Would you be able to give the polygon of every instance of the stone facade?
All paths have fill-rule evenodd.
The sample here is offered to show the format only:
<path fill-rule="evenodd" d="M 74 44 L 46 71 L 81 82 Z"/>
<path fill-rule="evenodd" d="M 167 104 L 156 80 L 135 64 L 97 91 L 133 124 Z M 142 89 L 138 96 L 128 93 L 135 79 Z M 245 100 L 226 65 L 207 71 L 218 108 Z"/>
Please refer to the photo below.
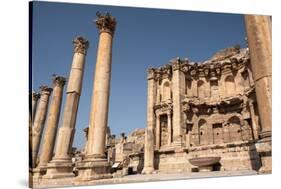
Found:
<path fill-rule="evenodd" d="M 154 140 L 149 141 L 155 145 L 154 156 L 154 169 L 163 172 L 171 172 L 192 171 L 193 166 L 187 160 L 194 157 L 217 156 L 221 157 L 219 169 L 229 170 L 252 169 L 258 170 L 261 166 L 260 159 L 255 147 L 255 141 L 259 140 L 259 135 L 261 131 L 260 120 L 257 107 L 254 82 L 250 65 L 250 61 L 249 50 L 237 46 L 221 50 L 208 60 L 201 63 L 192 62 L 187 59 L 182 60 L 178 58 L 171 60 L 170 63 L 158 68 L 150 68 L 148 71 L 148 82 L 151 83 L 151 77 L 153 77 L 153 85 L 148 84 L 148 91 L 154 91 L 155 98 L 152 106 L 149 107 L 153 113 L 147 119 L 154 120 L 153 125 Z"/>
<path fill-rule="evenodd" d="M 89 42 L 84 37 L 77 37 L 74 41 L 74 54 L 66 92 L 66 99 L 61 127 L 58 129 L 63 89 L 66 79 L 62 77 L 55 77 L 53 81 L 54 89 L 42 85 L 40 94 L 31 92 L 31 108 L 29 118 L 30 140 L 30 174 L 32 179 L 31 186 L 35 183 L 43 187 L 51 183 L 62 183 L 66 180 L 70 181 L 72 185 L 82 185 L 89 182 L 102 183 L 96 180 L 111 180 L 131 174 L 186 173 L 209 171 L 245 171 L 254 170 L 261 173 L 271 173 L 271 127 L 271 23 L 269 17 L 245 15 L 245 21 L 249 48 L 242 48 L 236 46 L 220 50 L 209 59 L 203 62 L 193 62 L 188 59 L 174 58 L 167 64 L 157 68 L 148 68 L 147 73 L 147 117 L 146 128 L 136 129 L 127 136 L 123 132 L 119 138 L 109 132 L 111 127 L 107 126 L 110 89 L 113 38 L 116 25 L 116 19 L 108 13 L 104 14 L 97 13 L 98 18 L 95 22 L 99 32 L 99 36 L 93 92 L 89 123 L 89 127 L 85 128 L 86 143 L 82 150 L 78 150 L 72 146 L 75 131 L 77 114 L 82 85 L 85 62 Z M 49 98 L 53 90 L 53 95 L 48 115 L 48 119 L 40 155 L 39 150 L 48 109 Z M 61 184 L 52 184 L 56 187 Z"/>

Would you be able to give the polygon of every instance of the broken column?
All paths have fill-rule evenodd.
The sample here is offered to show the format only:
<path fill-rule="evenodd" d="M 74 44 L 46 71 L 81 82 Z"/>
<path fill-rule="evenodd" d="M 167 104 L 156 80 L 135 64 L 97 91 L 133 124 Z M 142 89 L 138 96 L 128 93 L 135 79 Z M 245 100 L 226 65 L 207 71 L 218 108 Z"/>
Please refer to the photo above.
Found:
<path fill-rule="evenodd" d="M 79 180 L 87 180 L 107 178 L 111 177 L 110 172 L 110 167 L 109 163 L 105 154 L 105 141 L 108 118 L 109 99 L 110 89 L 111 70 L 112 58 L 112 45 L 113 37 L 116 25 L 116 20 L 108 13 L 104 15 L 97 13 L 98 18 L 95 22 L 97 27 L 99 30 L 99 42 L 97 51 L 97 55 L 95 71 L 95 77 L 94 82 L 91 108 L 89 124 L 88 139 L 86 155 L 85 159 L 78 165 L 79 173 Z"/>
<path fill-rule="evenodd" d="M 41 150 L 39 161 L 39 165 L 37 167 L 36 172 L 36 176 L 39 177 L 44 174 L 45 174 L 46 170 L 46 166 L 49 161 L 51 160 L 55 143 L 55 139 L 59 120 L 61 105 L 63 92 L 63 88 L 65 84 L 66 80 L 64 77 L 59 76 L 55 76 L 53 79 L 53 92 L 52 99 L 49 110 L 44 137 L 42 145 Z"/>
<path fill-rule="evenodd" d="M 48 109 L 49 98 L 52 91 L 52 88 L 50 88 L 47 86 L 41 86 L 40 89 L 40 100 L 38 105 L 33 125 L 32 132 L 32 167 L 33 169 L 36 165 L 37 157 L 39 149 L 41 138 L 45 122 Z"/>
<path fill-rule="evenodd" d="M 155 70 L 152 68 L 147 70 L 148 75 L 147 80 L 148 80 L 147 97 L 147 127 L 145 131 L 145 135 L 144 154 L 144 167 L 142 171 L 142 174 L 149 174 L 153 173 L 154 169 L 154 139 L 155 137 L 154 132 L 156 125 L 155 126 L 156 119 L 154 111 L 154 106 L 156 102 L 156 87 L 157 85 L 155 77 Z"/>
<path fill-rule="evenodd" d="M 261 125 L 260 140 L 256 145 L 258 151 L 261 157 L 262 167 L 259 171 L 262 172 L 271 172 L 272 168 L 271 162 L 272 154 L 271 143 L 272 119 L 272 52 L 271 25 L 271 21 L 269 16 L 252 15 L 245 15 L 245 23 L 248 42 L 250 54 L 251 62 L 251 66 L 255 83 L 255 88 L 256 96 L 260 118 Z"/>
<path fill-rule="evenodd" d="M 73 42 L 74 46 L 74 53 L 73 58 L 72 65 L 68 82 L 66 98 L 63 115 L 62 124 L 59 130 L 56 142 L 55 154 L 51 161 L 47 166 L 47 173 L 42 177 L 46 179 L 68 177 L 73 177 L 73 165 L 71 159 L 71 152 L 74 135 L 78 108 L 82 85 L 84 69 L 86 54 L 89 44 L 89 43 L 85 38 L 81 37 L 77 37 Z"/>

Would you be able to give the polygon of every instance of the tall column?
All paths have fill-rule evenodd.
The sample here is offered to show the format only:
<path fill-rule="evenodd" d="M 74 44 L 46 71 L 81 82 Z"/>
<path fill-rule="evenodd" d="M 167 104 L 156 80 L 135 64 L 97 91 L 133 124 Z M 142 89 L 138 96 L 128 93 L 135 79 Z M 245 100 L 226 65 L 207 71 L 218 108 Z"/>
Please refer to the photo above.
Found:
<path fill-rule="evenodd" d="M 111 67 L 112 61 L 112 47 L 113 37 L 116 25 L 116 20 L 108 13 L 104 15 L 97 13 L 98 18 L 95 22 L 97 27 L 99 30 L 99 43 L 98 45 L 95 72 L 91 109 L 90 115 L 87 148 L 85 160 L 80 164 L 79 179 L 84 180 L 100 179 L 103 178 L 111 177 L 110 173 L 110 166 L 107 160 L 105 153 L 105 141 L 106 131 L 108 119 L 109 97 L 110 91 Z"/>
<path fill-rule="evenodd" d="M 36 165 L 36 162 L 40 144 L 42 134 L 44 125 L 45 122 L 48 109 L 49 98 L 52 91 L 52 89 L 46 86 L 41 86 L 40 89 L 40 96 L 41 96 L 37 109 L 33 126 L 32 131 L 32 165 L 33 169 Z"/>
<path fill-rule="evenodd" d="M 158 113 L 156 116 L 156 137 L 155 135 L 156 139 L 156 149 L 159 150 L 160 148 L 160 144 L 161 146 L 160 142 L 161 144 L 161 131 L 160 120 L 160 116 Z"/>
<path fill-rule="evenodd" d="M 172 129 L 171 116 L 171 112 L 169 111 L 167 115 L 168 117 L 168 146 L 171 146 L 172 140 Z"/>
<path fill-rule="evenodd" d="M 76 121 L 77 114 L 82 85 L 84 69 L 86 55 L 89 43 L 85 38 L 79 36 L 73 41 L 74 47 L 74 52 L 71 70 L 69 76 L 66 94 L 66 100 L 64 108 L 62 123 L 61 127 L 59 128 L 55 150 L 55 155 L 52 160 L 47 166 L 47 174 L 42 178 L 48 179 L 53 178 L 70 177 L 74 176 L 73 172 L 73 168 L 71 158 L 71 154 L 70 156 L 74 136 Z"/>
<path fill-rule="evenodd" d="M 32 92 L 32 105 L 31 116 L 32 124 L 34 122 L 36 109 L 37 105 L 37 103 L 40 97 L 40 93 Z"/>
<path fill-rule="evenodd" d="M 47 163 L 51 160 L 55 143 L 55 139 L 57 131 L 60 113 L 62 98 L 63 92 L 63 88 L 65 84 L 66 80 L 64 77 L 56 76 L 53 79 L 53 92 L 52 99 L 49 110 L 46 127 L 44 134 L 44 139 L 42 144 L 40 157 L 39 161 L 38 170 L 39 176 L 45 173 Z"/>
<path fill-rule="evenodd" d="M 178 58 L 172 62 L 173 74 L 172 82 L 173 86 L 173 145 L 179 147 L 183 146 L 183 141 L 182 136 L 183 138 L 182 131 L 182 127 L 184 123 L 183 120 L 182 101 L 182 96 L 184 93 L 184 87 L 185 77 L 180 67 L 181 62 L 179 58 Z"/>
<path fill-rule="evenodd" d="M 149 68 L 147 72 L 148 76 L 147 77 L 148 82 L 147 93 L 147 127 L 145 133 L 144 155 L 144 167 L 142 171 L 142 174 L 149 174 L 153 173 L 154 169 L 154 138 L 155 136 L 153 131 L 155 130 L 155 119 L 154 106 L 156 103 L 156 87 L 157 85 L 155 79 L 155 71 L 153 68 Z"/>
<path fill-rule="evenodd" d="M 261 124 L 261 131 L 260 136 L 261 140 L 256 144 L 257 150 L 260 154 L 262 162 L 262 168 L 259 170 L 262 172 L 271 172 L 271 154 L 272 150 L 271 145 L 272 118 L 272 52 L 271 25 L 271 21 L 269 16 L 245 15 L 245 23 L 251 61 L 251 66 L 255 83 L 255 91 L 257 100 L 258 108 Z"/>
<path fill-rule="evenodd" d="M 245 18 L 246 29 L 249 48 L 251 61 L 251 65 L 254 79 L 255 83 L 255 89 L 260 117 L 262 130 L 261 137 L 271 136 L 272 120 L 272 73 L 272 57 L 271 34 L 271 22 L 269 16 L 264 16 L 246 15 Z"/>

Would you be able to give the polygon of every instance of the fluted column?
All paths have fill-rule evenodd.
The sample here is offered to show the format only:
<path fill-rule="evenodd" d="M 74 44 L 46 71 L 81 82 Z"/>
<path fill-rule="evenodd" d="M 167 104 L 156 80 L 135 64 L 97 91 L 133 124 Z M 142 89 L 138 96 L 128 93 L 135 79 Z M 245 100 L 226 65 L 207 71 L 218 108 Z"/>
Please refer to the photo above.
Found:
<path fill-rule="evenodd" d="M 155 135 L 154 130 L 155 132 L 155 127 L 156 117 L 154 111 L 154 106 L 156 102 L 157 94 L 156 85 L 157 87 L 155 70 L 153 68 L 149 68 L 147 72 L 147 127 L 145 131 L 145 135 L 144 154 L 144 167 L 142 171 L 142 174 L 149 174 L 153 173 L 154 169 L 154 141 Z"/>
<path fill-rule="evenodd" d="M 37 109 L 33 126 L 32 131 L 32 167 L 35 167 L 40 144 L 43 129 L 45 122 L 48 109 L 49 98 L 52 91 L 52 89 L 46 86 L 41 86 L 40 89 L 40 96 L 41 96 Z"/>
<path fill-rule="evenodd" d="M 59 76 L 55 76 L 53 79 L 53 92 L 52 99 L 49 110 L 46 127 L 44 135 L 44 139 L 42 144 L 42 148 L 40 156 L 39 167 L 43 168 L 51 160 L 55 143 L 55 139 L 57 131 L 60 113 L 62 98 L 63 92 L 63 88 L 65 84 L 66 80 L 64 77 Z"/>
<path fill-rule="evenodd" d="M 70 152 L 71 152 L 72 146 L 75 130 L 77 113 L 81 92 L 83 77 L 85 62 L 86 54 L 89 44 L 89 42 L 84 38 L 79 36 L 73 41 L 74 47 L 74 52 L 72 64 L 67 86 L 65 106 L 64 107 L 62 123 L 61 127 L 59 129 L 57 139 L 56 141 L 55 154 L 51 162 L 47 166 L 47 174 L 43 178 L 49 179 L 50 178 L 66 177 L 70 177 L 74 176 L 72 169 L 73 169 L 72 164 Z"/>
<path fill-rule="evenodd" d="M 108 118 L 109 99 L 110 91 L 111 70 L 112 58 L 112 45 L 116 22 L 115 18 L 108 14 L 104 15 L 97 13 L 98 18 L 95 22 L 97 27 L 99 30 L 99 42 L 97 50 L 97 54 L 95 72 L 94 82 L 92 95 L 90 117 L 89 123 L 88 140 L 85 160 L 81 163 L 79 175 L 79 178 L 83 180 L 90 180 L 95 179 L 106 178 L 110 176 L 109 173 L 110 169 L 105 152 L 105 141 Z"/>
<path fill-rule="evenodd" d="M 271 139 L 272 125 L 272 52 L 271 25 L 271 21 L 269 16 L 252 15 L 245 15 L 245 23 L 248 42 L 250 54 L 252 71 L 255 84 L 255 90 L 258 107 L 260 121 L 261 123 L 260 141 L 256 145 L 257 150 L 260 154 L 262 163 L 262 168 L 258 171 L 263 172 L 271 172 L 272 168 L 272 159 L 271 161 L 272 153 Z"/>
<path fill-rule="evenodd" d="M 34 122 L 36 109 L 38 101 L 40 97 L 40 93 L 32 92 L 32 105 L 31 116 L 32 124 Z"/>

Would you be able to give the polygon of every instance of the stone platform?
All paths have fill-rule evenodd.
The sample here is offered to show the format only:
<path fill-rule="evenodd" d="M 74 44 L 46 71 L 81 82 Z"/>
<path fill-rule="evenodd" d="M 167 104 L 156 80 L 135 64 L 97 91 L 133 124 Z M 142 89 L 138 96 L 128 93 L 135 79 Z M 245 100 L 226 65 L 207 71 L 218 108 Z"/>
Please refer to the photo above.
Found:
<path fill-rule="evenodd" d="M 205 172 L 189 173 L 185 173 L 167 174 L 161 173 L 149 175 L 143 175 L 139 174 L 135 175 L 129 175 L 121 178 L 103 179 L 99 180 L 95 180 L 83 183 L 79 183 L 75 181 L 75 178 L 54 179 L 48 180 L 41 180 L 33 185 L 34 188 L 47 188 L 45 187 L 52 188 L 58 187 L 75 186 L 87 186 L 91 185 L 112 184 L 134 183 L 143 182 L 161 181 L 178 180 L 188 179 L 207 178 L 217 177 L 238 176 L 242 176 L 257 175 L 259 174 L 255 171 L 249 170 L 243 170 L 245 171 L 239 170 L 241 171 L 223 171 Z"/>

